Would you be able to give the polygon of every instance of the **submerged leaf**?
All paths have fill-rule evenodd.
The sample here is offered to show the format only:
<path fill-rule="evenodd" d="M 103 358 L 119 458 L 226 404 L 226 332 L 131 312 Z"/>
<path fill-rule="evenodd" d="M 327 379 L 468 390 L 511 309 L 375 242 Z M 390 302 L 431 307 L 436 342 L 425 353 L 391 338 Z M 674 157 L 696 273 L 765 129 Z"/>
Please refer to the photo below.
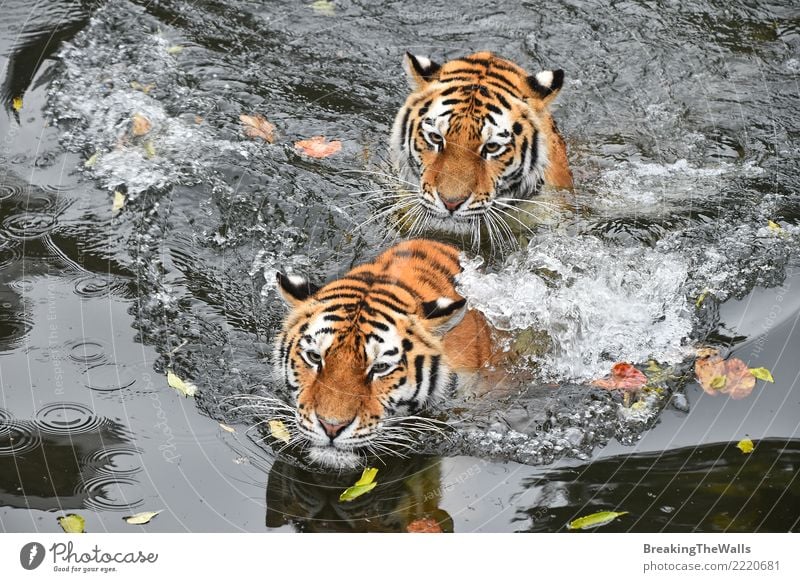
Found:
<path fill-rule="evenodd" d="M 590 515 L 578 518 L 568 524 L 568 529 L 579 529 L 583 530 L 602 526 L 607 524 L 619 517 L 629 513 L 626 511 L 621 512 L 605 511 L 601 511 Z"/>
<path fill-rule="evenodd" d="M 174 45 L 167 48 L 166 51 L 169 54 L 174 55 L 179 53 L 183 51 L 183 46 L 179 45 Z"/>
<path fill-rule="evenodd" d="M 125 204 L 126 200 L 126 196 L 122 193 L 118 191 L 114 191 L 114 196 L 112 206 L 112 217 L 117 216 L 121 211 Z"/>
<path fill-rule="evenodd" d="M 135 113 L 132 118 L 131 129 L 131 134 L 135 137 L 139 137 L 149 133 L 152 128 L 152 125 L 149 119 L 140 113 Z"/>
<path fill-rule="evenodd" d="M 145 153 L 148 158 L 153 158 L 156 156 L 156 152 L 153 144 L 152 141 L 148 140 L 148 141 L 144 143 L 144 149 Z"/>
<path fill-rule="evenodd" d="M 738 442 L 736 446 L 743 452 L 741 453 L 747 454 L 751 453 L 754 449 L 754 442 L 750 439 L 743 439 Z"/>
<path fill-rule="evenodd" d="M 333 3 L 329 0 L 316 0 L 311 4 L 311 8 L 317 13 L 322 14 L 327 16 L 331 16 L 335 14 L 335 7 Z"/>
<path fill-rule="evenodd" d="M 769 382 L 774 383 L 774 379 L 770 371 L 765 368 L 761 367 L 759 368 L 750 368 L 749 370 L 752 375 L 756 378 L 765 381 Z"/>
<path fill-rule="evenodd" d="M 85 533 L 85 519 L 81 516 L 77 514 L 69 514 L 65 516 L 58 517 L 57 520 L 62 529 L 66 533 Z"/>
<path fill-rule="evenodd" d="M 14 111 L 18 112 L 22 109 L 23 105 L 23 100 L 21 96 L 17 96 L 13 98 L 12 103 L 12 107 Z"/>
<path fill-rule="evenodd" d="M 647 384 L 647 377 L 632 365 L 627 363 L 617 363 L 612 368 L 611 376 L 607 378 L 593 381 L 591 384 L 608 390 L 618 389 L 627 390 L 637 390 L 643 387 Z"/>
<path fill-rule="evenodd" d="M 191 397 L 195 396 L 198 390 L 197 386 L 191 382 L 183 380 L 170 370 L 167 370 L 167 378 L 169 386 L 175 389 L 181 394 L 186 397 Z"/>
<path fill-rule="evenodd" d="M 100 154 L 100 152 L 96 152 L 90 156 L 84 163 L 84 167 L 88 168 L 92 168 L 96 163 L 99 158 Z"/>
<path fill-rule="evenodd" d="M 341 502 L 351 501 L 369 492 L 377 486 L 377 482 L 373 481 L 378 472 L 378 468 L 365 468 L 360 478 L 353 486 L 349 487 L 340 495 L 339 500 Z"/>
<path fill-rule="evenodd" d="M 290 440 L 290 434 L 286 428 L 283 422 L 279 420 L 270 420 L 269 423 L 270 432 L 273 437 L 284 442 L 288 444 Z"/>
<path fill-rule="evenodd" d="M 755 377 L 741 359 L 735 358 L 724 360 L 718 355 L 714 355 L 696 360 L 695 370 L 698 381 L 705 392 L 714 395 L 721 393 L 729 395 L 732 399 L 741 399 L 747 397 L 752 391 L 755 386 Z"/>
<path fill-rule="evenodd" d="M 341 150 L 342 145 L 340 141 L 333 141 L 327 142 L 324 136 L 319 135 L 306 140 L 302 140 L 295 143 L 295 148 L 299 150 L 306 155 L 315 158 L 322 158 L 330 156 Z"/>
<path fill-rule="evenodd" d="M 439 523 L 432 518 L 426 517 L 410 522 L 406 528 L 408 533 L 444 533 Z"/>
<path fill-rule="evenodd" d="M 239 118 L 243 126 L 244 132 L 247 137 L 254 138 L 260 138 L 269 143 L 273 143 L 275 126 L 268 121 L 263 117 L 259 115 L 252 116 L 241 114 Z"/>
<path fill-rule="evenodd" d="M 137 525 L 143 525 L 149 523 L 152 519 L 163 511 L 163 510 L 152 512 L 142 512 L 129 516 L 123 518 L 128 524 Z"/>

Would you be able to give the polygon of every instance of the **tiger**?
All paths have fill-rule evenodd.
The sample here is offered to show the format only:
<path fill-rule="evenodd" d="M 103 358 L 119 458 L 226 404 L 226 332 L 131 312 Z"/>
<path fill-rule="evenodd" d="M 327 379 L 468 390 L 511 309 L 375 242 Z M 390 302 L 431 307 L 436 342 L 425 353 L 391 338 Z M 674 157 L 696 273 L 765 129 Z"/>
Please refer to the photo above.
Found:
<path fill-rule="evenodd" d="M 288 388 L 295 408 L 281 418 L 296 443 L 301 444 L 311 462 L 328 468 L 358 467 L 369 454 L 410 446 L 400 421 L 414 417 L 422 427 L 432 427 L 435 419 L 416 416 L 419 412 L 469 384 L 465 380 L 490 362 L 493 349 L 490 327 L 481 312 L 468 308 L 465 298 L 456 292 L 456 277 L 461 271 L 458 249 L 450 244 L 419 238 L 398 243 L 372 260 L 319 288 L 303 276 L 276 272 L 277 288 L 290 309 L 274 342 L 273 367 L 276 382 Z"/>
<path fill-rule="evenodd" d="M 412 225 L 410 232 L 428 229 L 445 233 L 480 235 L 480 227 L 501 237 L 510 230 L 502 225 L 514 217 L 520 203 L 535 197 L 547 185 L 559 189 L 573 189 L 573 176 L 568 162 L 566 145 L 549 108 L 564 84 L 564 70 L 545 70 L 531 76 L 519 66 L 490 52 L 479 52 L 441 65 L 426 57 L 406 53 L 404 65 L 412 90 L 397 114 L 391 132 L 389 153 L 394 170 L 401 182 L 415 190 L 408 196 L 396 196 L 392 204 Z"/>

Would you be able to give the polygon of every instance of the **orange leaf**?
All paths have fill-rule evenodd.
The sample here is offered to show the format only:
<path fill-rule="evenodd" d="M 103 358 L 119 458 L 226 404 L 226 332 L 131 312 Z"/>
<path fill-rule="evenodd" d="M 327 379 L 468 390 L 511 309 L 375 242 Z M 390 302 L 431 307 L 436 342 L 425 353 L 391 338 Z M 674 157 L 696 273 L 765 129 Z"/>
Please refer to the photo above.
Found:
<path fill-rule="evenodd" d="M 411 533 L 444 533 L 439 523 L 435 520 L 431 518 L 421 518 L 409 523 L 406 530 Z"/>
<path fill-rule="evenodd" d="M 627 390 L 636 390 L 643 387 L 647 384 L 647 377 L 632 365 L 628 363 L 616 363 L 612 368 L 611 376 L 607 378 L 593 381 L 591 384 L 608 390 L 618 389 Z"/>
<path fill-rule="evenodd" d="M 306 155 L 316 158 L 322 158 L 330 156 L 341 150 L 342 145 L 340 141 L 334 141 L 326 142 L 326 137 L 319 135 L 306 140 L 299 141 L 294 144 L 296 148 Z"/>
<path fill-rule="evenodd" d="M 139 137 L 148 133 L 151 129 L 152 125 L 149 119 L 143 115 L 139 113 L 135 113 L 132 118 L 131 134 L 135 137 Z"/>
<path fill-rule="evenodd" d="M 263 117 L 258 115 L 251 116 L 242 114 L 238 117 L 243 125 L 245 136 L 252 138 L 260 138 L 269 143 L 273 143 L 275 127 Z"/>
<path fill-rule="evenodd" d="M 698 359 L 695 364 L 695 369 L 698 381 L 705 392 L 712 395 L 720 393 L 727 394 L 734 399 L 741 399 L 749 396 L 755 386 L 756 379 L 750 372 L 748 367 L 742 360 L 735 358 L 726 361 L 716 354 L 706 358 Z"/>

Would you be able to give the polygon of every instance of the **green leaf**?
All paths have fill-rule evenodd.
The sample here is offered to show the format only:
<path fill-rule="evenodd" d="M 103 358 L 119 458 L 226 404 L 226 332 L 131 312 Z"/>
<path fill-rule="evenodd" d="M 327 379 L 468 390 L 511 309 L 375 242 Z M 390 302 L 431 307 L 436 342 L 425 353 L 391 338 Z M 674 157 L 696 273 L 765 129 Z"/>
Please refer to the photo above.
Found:
<path fill-rule="evenodd" d="M 57 518 L 57 520 L 62 529 L 66 533 L 85 533 L 85 519 L 81 516 L 77 514 L 68 514 L 68 515 Z"/>
<path fill-rule="evenodd" d="M 707 287 L 700 294 L 697 298 L 696 301 L 696 307 L 699 308 L 702 304 L 710 291 Z"/>
<path fill-rule="evenodd" d="M 712 379 L 710 383 L 710 387 L 717 390 L 724 388 L 727 382 L 727 376 L 717 376 Z"/>
<path fill-rule="evenodd" d="M 153 518 L 163 511 L 161 510 L 153 512 L 143 512 L 139 513 L 129 516 L 122 518 L 128 523 L 134 525 L 143 525 L 149 523 Z"/>
<path fill-rule="evenodd" d="M 335 6 L 331 1 L 327 0 L 317 0 L 311 4 L 312 10 L 317 13 L 328 16 L 333 16 L 335 13 Z"/>
<path fill-rule="evenodd" d="M 175 389 L 185 397 L 191 397 L 195 396 L 198 390 L 197 386 L 189 381 L 185 381 L 180 378 L 169 369 L 167 372 L 167 379 L 169 386 Z"/>
<path fill-rule="evenodd" d="M 743 439 L 738 442 L 736 446 L 743 452 L 741 453 L 747 454 L 751 453 L 754 449 L 754 442 L 750 439 Z"/>
<path fill-rule="evenodd" d="M 568 529 L 574 530 L 579 529 L 584 530 L 602 526 L 607 524 L 619 517 L 628 513 L 627 511 L 620 512 L 606 511 L 602 511 L 576 519 L 568 524 Z"/>
<path fill-rule="evenodd" d="M 373 481 L 378 472 L 378 468 L 365 468 L 359 480 L 352 486 L 348 488 L 340 495 L 339 500 L 341 502 L 351 501 L 369 492 L 377 486 L 377 482 Z"/>
<path fill-rule="evenodd" d="M 147 158 L 154 158 L 156 155 L 156 151 L 152 141 L 147 140 L 143 145 L 144 150 Z"/>
<path fill-rule="evenodd" d="M 774 383 L 774 379 L 770 371 L 765 368 L 762 367 L 758 368 L 750 368 L 749 371 L 751 375 L 758 379 L 769 382 Z"/>

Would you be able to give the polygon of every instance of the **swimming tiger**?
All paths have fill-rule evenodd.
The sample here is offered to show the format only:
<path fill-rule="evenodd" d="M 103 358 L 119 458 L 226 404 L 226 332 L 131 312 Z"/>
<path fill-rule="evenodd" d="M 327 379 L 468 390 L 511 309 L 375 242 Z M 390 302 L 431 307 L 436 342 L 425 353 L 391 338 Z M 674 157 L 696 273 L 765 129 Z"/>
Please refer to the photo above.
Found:
<path fill-rule="evenodd" d="M 390 156 L 400 179 L 417 189 L 410 197 L 396 196 L 393 205 L 407 217 L 405 226 L 412 232 L 429 229 L 458 234 L 480 235 L 480 226 L 501 238 L 510 231 L 501 224 L 513 216 L 518 204 L 539 194 L 543 185 L 571 189 L 573 184 L 564 141 L 548 108 L 563 87 L 563 70 L 546 70 L 531 76 L 517 65 L 489 52 L 480 52 L 440 65 L 425 57 L 406 53 L 405 68 L 413 90 L 396 116 L 390 139 Z"/>
<path fill-rule="evenodd" d="M 282 415 L 294 442 L 308 448 L 309 460 L 327 467 L 356 467 L 368 452 L 396 450 L 409 445 L 409 433 L 404 433 L 401 420 L 415 417 L 423 427 L 433 427 L 434 420 L 414 416 L 428 405 L 454 392 L 468 373 L 477 371 L 489 361 L 492 352 L 490 327 L 479 312 L 468 309 L 466 302 L 455 290 L 455 277 L 461 270 L 457 248 L 443 243 L 425 239 L 404 241 L 388 249 L 372 261 L 356 267 L 342 277 L 317 289 L 304 277 L 277 272 L 277 286 L 290 309 L 274 347 L 274 369 L 277 382 L 283 382 L 293 394 L 295 410 Z"/>

